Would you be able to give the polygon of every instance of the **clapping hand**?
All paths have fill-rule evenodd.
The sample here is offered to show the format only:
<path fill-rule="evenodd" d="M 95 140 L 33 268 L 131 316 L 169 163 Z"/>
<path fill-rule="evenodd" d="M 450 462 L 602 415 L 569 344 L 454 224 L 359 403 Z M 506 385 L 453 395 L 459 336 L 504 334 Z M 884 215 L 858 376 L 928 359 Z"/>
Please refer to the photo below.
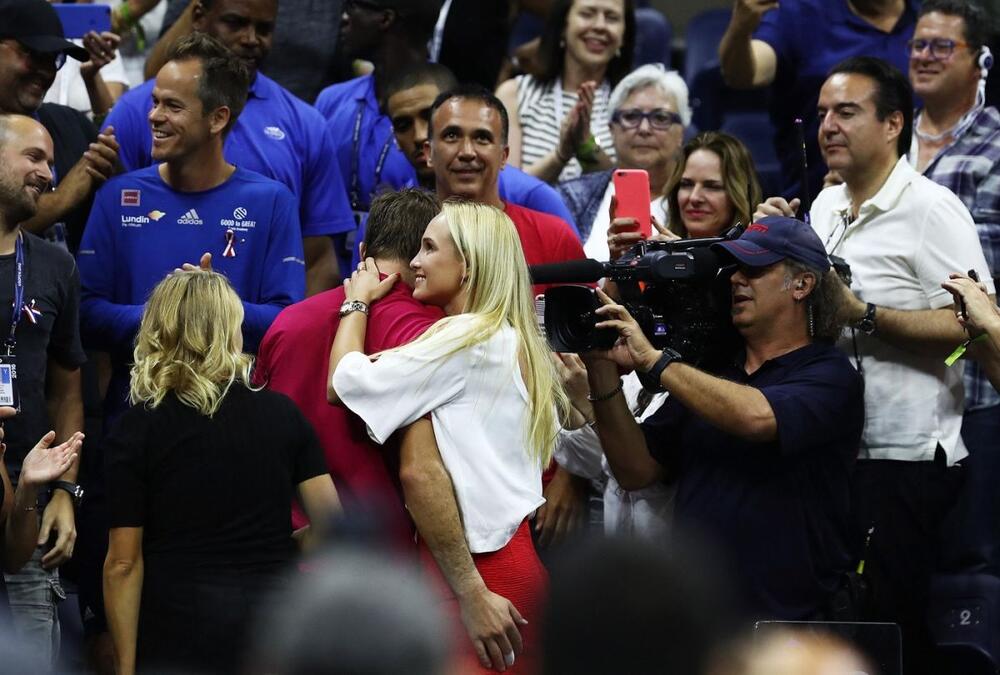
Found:
<path fill-rule="evenodd" d="M 91 58 L 80 65 L 80 74 L 86 80 L 94 77 L 100 69 L 112 61 L 115 57 L 115 53 L 121 40 L 120 36 L 112 32 L 102 32 L 90 31 L 83 37 L 83 45 Z"/>
<path fill-rule="evenodd" d="M 68 440 L 54 447 L 50 447 L 55 437 L 55 431 L 48 431 L 27 455 L 22 462 L 22 467 L 19 480 L 30 486 L 40 486 L 57 479 L 65 473 L 77 458 L 84 438 L 83 434 L 79 432 L 74 433 Z"/>

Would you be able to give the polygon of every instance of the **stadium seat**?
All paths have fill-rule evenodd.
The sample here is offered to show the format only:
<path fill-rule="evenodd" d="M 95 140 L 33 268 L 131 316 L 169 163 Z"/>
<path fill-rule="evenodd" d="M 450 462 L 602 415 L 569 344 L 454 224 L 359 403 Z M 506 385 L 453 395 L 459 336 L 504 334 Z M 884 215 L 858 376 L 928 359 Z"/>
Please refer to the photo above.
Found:
<path fill-rule="evenodd" d="M 1000 671 L 1000 578 L 986 574 L 941 574 L 932 579 L 928 615 L 929 627 L 942 656 L 941 662 L 947 664 L 948 670 L 940 675 L 994 675 Z"/>
<path fill-rule="evenodd" d="M 653 8 L 636 8 L 636 20 L 637 32 L 634 59 L 634 67 L 651 63 L 660 63 L 666 68 L 670 68 L 673 31 L 671 23 L 661 12 Z"/>
<path fill-rule="evenodd" d="M 781 193 L 781 169 L 774 147 L 774 129 L 766 112 L 729 113 L 722 119 L 721 130 L 731 134 L 739 139 L 748 147 L 754 162 L 765 198 Z"/>

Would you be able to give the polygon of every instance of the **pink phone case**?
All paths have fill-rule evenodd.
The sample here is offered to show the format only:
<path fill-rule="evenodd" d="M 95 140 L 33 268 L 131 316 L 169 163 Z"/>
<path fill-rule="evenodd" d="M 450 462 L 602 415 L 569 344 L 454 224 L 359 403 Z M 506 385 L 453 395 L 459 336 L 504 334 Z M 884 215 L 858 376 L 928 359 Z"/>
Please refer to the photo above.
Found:
<path fill-rule="evenodd" d="M 652 228 L 650 216 L 650 196 L 648 174 L 644 169 L 628 170 L 616 169 L 613 173 L 613 179 L 617 204 L 615 214 L 617 218 L 629 217 L 638 221 L 638 230 L 646 239 L 652 235 Z"/>

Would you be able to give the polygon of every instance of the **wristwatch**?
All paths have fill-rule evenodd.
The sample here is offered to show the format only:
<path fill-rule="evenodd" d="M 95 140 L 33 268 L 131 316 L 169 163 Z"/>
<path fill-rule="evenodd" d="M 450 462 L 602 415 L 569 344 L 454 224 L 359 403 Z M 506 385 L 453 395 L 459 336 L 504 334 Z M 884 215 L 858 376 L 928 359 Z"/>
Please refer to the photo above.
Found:
<path fill-rule="evenodd" d="M 867 303 L 866 310 L 860 321 L 854 327 L 866 335 L 872 335 L 876 330 L 876 312 L 877 308 L 875 304 L 871 303 Z"/>
<path fill-rule="evenodd" d="M 75 506 L 79 506 L 84 494 L 83 488 L 78 484 L 67 481 L 57 480 L 52 483 L 52 490 L 60 489 L 66 491 L 70 496 L 74 505 Z"/>
<path fill-rule="evenodd" d="M 354 300 L 347 300 L 340 306 L 339 315 L 342 318 L 353 312 L 358 311 L 368 316 L 369 310 L 368 305 L 362 301 Z"/>
<path fill-rule="evenodd" d="M 652 393 L 660 393 L 666 391 L 660 382 L 662 373 L 670 363 L 682 360 L 682 355 L 673 349 L 665 348 L 661 351 L 661 356 L 657 361 L 647 372 L 641 373 L 637 371 L 637 376 L 641 384 L 646 391 Z"/>

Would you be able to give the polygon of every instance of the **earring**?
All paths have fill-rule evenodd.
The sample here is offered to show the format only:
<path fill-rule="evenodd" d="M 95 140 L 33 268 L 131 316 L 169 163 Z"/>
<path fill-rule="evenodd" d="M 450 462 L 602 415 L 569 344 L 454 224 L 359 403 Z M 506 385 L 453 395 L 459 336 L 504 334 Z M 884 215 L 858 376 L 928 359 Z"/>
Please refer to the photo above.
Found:
<path fill-rule="evenodd" d="M 810 337 L 815 337 L 815 322 L 813 306 L 811 301 L 807 306 L 808 333 Z"/>

